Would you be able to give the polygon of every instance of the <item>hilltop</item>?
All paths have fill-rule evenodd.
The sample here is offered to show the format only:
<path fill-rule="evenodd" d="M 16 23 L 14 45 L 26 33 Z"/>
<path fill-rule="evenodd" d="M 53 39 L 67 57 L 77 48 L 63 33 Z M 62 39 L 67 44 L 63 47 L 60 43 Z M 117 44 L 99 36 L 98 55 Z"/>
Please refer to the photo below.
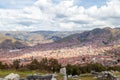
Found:
<path fill-rule="evenodd" d="M 28 45 L 26 46 L 31 46 L 39 44 L 42 44 L 54 42 L 59 40 L 63 38 L 72 34 L 79 33 L 83 32 L 81 31 L 35 31 L 31 32 L 23 31 L 17 31 L 19 32 L 15 31 L 4 31 L 0 32 L 0 43 L 3 42 L 3 41 L 8 39 L 14 42 L 14 41 L 18 41 L 22 43 Z"/>
<path fill-rule="evenodd" d="M 81 45 L 83 46 L 84 45 L 88 45 L 89 44 L 93 45 L 102 46 L 108 45 L 109 46 L 114 44 L 118 44 L 120 40 L 120 28 L 112 28 L 106 27 L 108 28 L 102 28 L 104 29 L 97 28 L 90 31 L 86 31 L 82 33 L 79 33 L 68 36 L 58 41 L 59 42 L 67 42 L 72 43 L 77 42 Z"/>

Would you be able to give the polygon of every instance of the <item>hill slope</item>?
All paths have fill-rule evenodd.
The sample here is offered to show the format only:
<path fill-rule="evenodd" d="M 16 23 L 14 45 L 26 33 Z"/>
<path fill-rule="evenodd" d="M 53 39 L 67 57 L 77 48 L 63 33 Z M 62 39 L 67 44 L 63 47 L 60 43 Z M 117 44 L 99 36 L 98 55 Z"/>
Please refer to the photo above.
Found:
<path fill-rule="evenodd" d="M 12 38 L 13 39 L 21 42 L 29 45 L 33 45 L 31 46 L 38 44 L 38 43 L 41 44 L 54 42 L 59 40 L 63 38 L 72 34 L 79 33 L 81 33 L 81 31 L 62 31 L 64 32 L 60 31 L 41 31 L 27 32 L 21 32 L 23 31 L 15 32 L 17 31 L 12 32 L 8 31 L 10 32 L 0 32 L 0 35 L 3 35 L 5 37 L 0 38 L 0 42 L 5 41 L 3 40 L 7 39 L 11 38 L 10 39 Z"/>
<path fill-rule="evenodd" d="M 70 42 L 68 43 L 78 42 L 82 45 L 86 45 L 90 44 L 100 46 L 108 45 L 112 45 L 113 43 L 117 43 L 115 44 L 119 43 L 120 39 L 120 28 L 113 28 L 115 29 L 111 28 L 107 28 L 101 29 L 98 28 L 90 31 L 86 31 L 82 33 L 79 34 L 79 33 L 68 36 L 56 42 L 59 42 L 57 43 L 62 42 Z"/>

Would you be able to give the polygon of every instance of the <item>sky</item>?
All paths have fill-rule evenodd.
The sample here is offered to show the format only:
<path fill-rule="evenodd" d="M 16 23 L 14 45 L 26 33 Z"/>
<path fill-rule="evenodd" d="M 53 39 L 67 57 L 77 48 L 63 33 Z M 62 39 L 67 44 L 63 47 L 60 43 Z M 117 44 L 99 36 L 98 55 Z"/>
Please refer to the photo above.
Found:
<path fill-rule="evenodd" d="M 0 31 L 32 31 L 45 30 L 60 31 L 64 31 L 83 30 L 90 30 L 96 28 L 102 28 L 106 27 L 119 28 L 120 26 L 120 0 L 0 0 Z"/>

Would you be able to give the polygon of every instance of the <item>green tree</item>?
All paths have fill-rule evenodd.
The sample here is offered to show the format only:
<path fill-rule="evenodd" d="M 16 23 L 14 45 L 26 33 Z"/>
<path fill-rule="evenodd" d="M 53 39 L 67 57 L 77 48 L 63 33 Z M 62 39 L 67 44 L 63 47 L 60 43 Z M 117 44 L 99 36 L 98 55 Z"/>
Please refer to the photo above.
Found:
<path fill-rule="evenodd" d="M 27 65 L 27 68 L 31 70 L 35 70 L 39 69 L 39 64 L 40 64 L 35 58 L 31 63 Z"/>
<path fill-rule="evenodd" d="M 49 70 L 48 65 L 48 59 L 47 58 L 43 58 L 40 62 L 39 69 L 42 70 L 47 70 L 48 71 Z"/>
<path fill-rule="evenodd" d="M 5 65 L 1 62 L 0 63 L 0 69 L 5 69 Z"/>
<path fill-rule="evenodd" d="M 16 70 L 20 68 L 20 60 L 14 60 L 12 66 L 12 68 L 16 69 Z"/>
<path fill-rule="evenodd" d="M 56 59 L 51 58 L 51 59 L 48 60 L 48 67 L 50 71 L 55 72 L 59 72 L 59 71 L 61 67 L 61 66 Z"/>

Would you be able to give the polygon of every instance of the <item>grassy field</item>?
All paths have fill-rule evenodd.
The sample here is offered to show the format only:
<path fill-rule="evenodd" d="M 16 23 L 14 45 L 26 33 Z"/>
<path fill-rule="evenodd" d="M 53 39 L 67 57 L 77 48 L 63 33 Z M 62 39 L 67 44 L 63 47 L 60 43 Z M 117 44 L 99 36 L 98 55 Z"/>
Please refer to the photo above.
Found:
<path fill-rule="evenodd" d="M 25 78 L 27 75 L 32 74 L 43 74 L 44 76 L 45 72 L 42 72 L 42 73 L 38 71 L 23 71 L 9 70 L 0 70 L 0 77 L 3 78 L 7 75 L 11 73 L 15 73 L 20 75 L 21 78 Z M 93 80 L 97 80 L 95 77 L 90 74 L 81 74 L 79 77 L 79 80 Z M 63 75 L 59 74 L 57 74 L 57 80 L 63 80 Z M 114 76 L 115 74 L 118 78 L 119 77 L 120 80 L 120 72 L 114 72 Z M 70 80 L 78 80 L 78 79 L 67 79 Z"/>
<path fill-rule="evenodd" d="M 79 80 L 96 80 L 98 79 L 94 78 L 91 74 L 81 74 L 79 77 Z M 67 79 L 70 80 L 78 80 L 78 79 Z"/>
<path fill-rule="evenodd" d="M 45 72 L 39 73 L 41 72 L 35 71 L 22 71 L 10 70 L 0 70 L 0 77 L 4 77 L 9 74 L 12 73 L 19 74 L 21 78 L 25 78 L 27 75 L 34 74 L 45 74 Z"/>

